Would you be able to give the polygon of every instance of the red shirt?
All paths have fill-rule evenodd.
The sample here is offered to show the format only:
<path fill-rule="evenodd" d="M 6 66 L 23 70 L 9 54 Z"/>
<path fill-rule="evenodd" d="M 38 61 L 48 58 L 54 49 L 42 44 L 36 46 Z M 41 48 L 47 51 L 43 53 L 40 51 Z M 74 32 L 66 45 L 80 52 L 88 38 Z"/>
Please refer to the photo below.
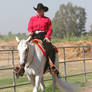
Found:
<path fill-rule="evenodd" d="M 51 21 L 48 17 L 42 16 L 44 17 L 41 17 L 38 15 L 31 17 L 28 25 L 28 32 L 31 32 L 39 30 L 46 32 L 48 33 L 45 35 L 45 37 L 50 38 L 50 37 L 52 33 L 52 26 Z"/>

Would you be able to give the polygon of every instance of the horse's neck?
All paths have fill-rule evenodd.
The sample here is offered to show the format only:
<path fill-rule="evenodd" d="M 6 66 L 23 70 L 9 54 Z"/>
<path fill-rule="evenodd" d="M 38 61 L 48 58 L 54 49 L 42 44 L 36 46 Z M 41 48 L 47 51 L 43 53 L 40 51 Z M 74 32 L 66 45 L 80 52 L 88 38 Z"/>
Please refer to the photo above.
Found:
<path fill-rule="evenodd" d="M 27 63 L 31 64 L 32 63 L 34 58 L 35 50 L 34 44 L 28 44 L 28 49 L 29 47 L 27 54 Z"/>
<path fill-rule="evenodd" d="M 46 61 L 46 57 L 44 56 L 43 55 L 43 54 L 40 49 L 35 43 L 34 45 L 30 45 L 29 47 L 29 51 L 27 59 L 27 64 L 26 65 L 30 67 L 28 68 L 31 68 L 35 70 L 35 72 L 43 72 L 44 70 L 45 65 Z"/>

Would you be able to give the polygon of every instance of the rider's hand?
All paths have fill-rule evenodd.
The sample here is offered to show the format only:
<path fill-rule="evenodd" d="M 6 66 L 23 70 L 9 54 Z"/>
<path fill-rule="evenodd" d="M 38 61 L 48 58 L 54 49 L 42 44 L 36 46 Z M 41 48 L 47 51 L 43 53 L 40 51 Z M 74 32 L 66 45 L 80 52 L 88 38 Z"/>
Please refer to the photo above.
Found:
<path fill-rule="evenodd" d="M 45 41 L 50 42 L 50 40 L 49 39 L 45 37 L 44 40 L 44 41 L 47 40 Z"/>
<path fill-rule="evenodd" d="M 33 34 L 33 32 L 31 32 L 30 31 L 29 36 L 32 36 Z"/>

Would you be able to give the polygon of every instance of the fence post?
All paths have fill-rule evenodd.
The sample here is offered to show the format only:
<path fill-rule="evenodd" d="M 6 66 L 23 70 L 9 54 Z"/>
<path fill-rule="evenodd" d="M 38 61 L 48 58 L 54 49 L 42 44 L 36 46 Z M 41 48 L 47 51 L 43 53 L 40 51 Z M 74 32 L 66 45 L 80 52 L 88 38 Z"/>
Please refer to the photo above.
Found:
<path fill-rule="evenodd" d="M 13 80 L 13 84 L 14 88 L 13 86 L 13 92 L 16 92 L 16 86 L 15 75 L 13 71 L 12 76 Z M 14 51 L 12 49 L 11 53 L 12 51 L 12 67 L 14 67 Z"/>
<path fill-rule="evenodd" d="M 67 77 L 66 68 L 66 59 L 65 52 L 65 48 L 63 46 L 63 51 L 64 63 L 64 73 L 65 79 L 67 82 L 67 78 L 66 75 Z"/>
<path fill-rule="evenodd" d="M 9 63 L 9 58 L 10 54 L 9 56 L 10 52 L 8 52 L 8 65 Z"/>
<path fill-rule="evenodd" d="M 84 77 L 84 82 L 87 82 L 86 75 L 86 69 L 85 56 L 85 50 L 83 46 L 82 48 L 82 53 L 83 61 L 83 65 Z"/>

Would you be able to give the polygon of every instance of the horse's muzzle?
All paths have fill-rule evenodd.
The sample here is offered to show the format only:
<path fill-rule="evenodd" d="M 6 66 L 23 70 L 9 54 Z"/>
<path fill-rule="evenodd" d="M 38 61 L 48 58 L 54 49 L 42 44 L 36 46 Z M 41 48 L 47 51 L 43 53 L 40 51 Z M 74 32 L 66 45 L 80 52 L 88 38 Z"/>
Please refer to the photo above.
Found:
<path fill-rule="evenodd" d="M 17 78 L 19 78 L 19 76 L 23 76 L 25 71 L 24 68 L 25 67 L 21 65 L 17 65 L 13 70 Z"/>

